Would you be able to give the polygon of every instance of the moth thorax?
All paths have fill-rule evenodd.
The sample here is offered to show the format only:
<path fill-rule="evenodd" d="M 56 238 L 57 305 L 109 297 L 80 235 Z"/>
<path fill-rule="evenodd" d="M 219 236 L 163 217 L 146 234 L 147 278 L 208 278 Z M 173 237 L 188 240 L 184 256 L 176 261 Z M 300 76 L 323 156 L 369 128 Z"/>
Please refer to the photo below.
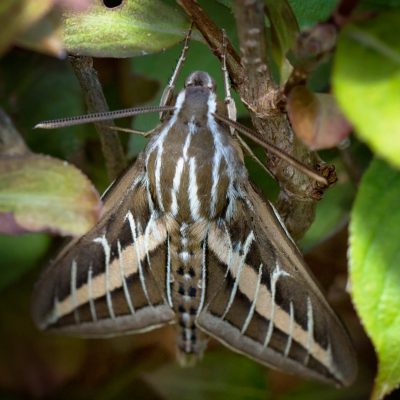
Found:
<path fill-rule="evenodd" d="M 147 169 L 151 194 L 157 207 L 163 212 L 167 212 L 181 222 L 193 222 L 202 219 L 213 219 L 220 215 L 226 205 L 227 192 L 230 182 L 228 169 L 225 154 L 234 152 L 227 137 L 230 133 L 224 131 L 222 127 L 218 126 L 210 110 L 215 109 L 215 95 L 211 91 L 214 84 L 208 80 L 208 74 L 197 72 L 189 76 L 187 83 L 188 87 L 178 96 L 176 110 L 171 118 L 165 125 L 155 142 L 150 145 L 147 156 Z"/>
<path fill-rule="evenodd" d="M 196 71 L 192 73 L 186 78 L 185 84 L 185 88 L 193 86 L 196 87 L 205 87 L 211 89 L 214 93 L 216 89 L 216 85 L 214 79 L 207 73 L 203 71 Z"/>

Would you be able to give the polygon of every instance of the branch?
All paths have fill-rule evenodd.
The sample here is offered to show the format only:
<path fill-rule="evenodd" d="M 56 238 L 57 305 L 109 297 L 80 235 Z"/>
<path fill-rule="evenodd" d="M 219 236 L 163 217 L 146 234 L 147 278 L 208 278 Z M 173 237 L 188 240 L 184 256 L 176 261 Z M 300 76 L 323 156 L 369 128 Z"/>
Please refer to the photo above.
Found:
<path fill-rule="evenodd" d="M 215 55 L 221 60 L 223 51 L 222 40 L 223 35 L 221 30 L 208 16 L 195 0 L 177 0 L 188 16 L 197 27 Z M 237 89 L 243 84 L 244 76 L 244 71 L 240 62 L 240 58 L 228 39 L 227 44 L 227 65 L 230 77 L 231 78 L 233 87 Z"/>
<path fill-rule="evenodd" d="M 314 169 L 319 165 L 320 161 L 317 155 L 311 152 L 295 138 L 285 113 L 282 109 L 282 91 L 273 83 L 266 61 L 263 1 L 251 0 L 236 0 L 234 9 L 242 57 L 242 66 L 238 61 L 238 55 L 228 42 L 228 49 L 227 66 L 233 86 L 237 91 L 242 101 L 249 110 L 253 125 L 260 135 L 284 151 Z M 317 198 L 321 196 L 322 191 L 318 184 L 281 160 L 268 153 L 267 166 L 279 183 L 281 190 L 277 204 L 278 209 L 289 231 L 295 239 L 301 238 L 311 224 L 314 218 Z M 206 40 L 214 54 L 221 58 L 222 42 L 222 32 L 194 0 L 178 0 L 178 2 L 193 21 Z"/>
<path fill-rule="evenodd" d="M 241 59 L 245 72 L 247 88 L 248 104 L 253 104 L 255 99 L 262 99 L 268 95 L 270 104 L 265 104 L 253 111 L 262 110 L 269 110 L 274 107 L 273 104 L 277 94 L 277 88 L 273 81 L 267 65 L 265 30 L 265 24 L 264 7 L 263 2 L 251 1 L 245 1 L 246 7 L 240 2 L 235 2 L 234 9 L 239 39 L 241 55 Z"/>
<path fill-rule="evenodd" d="M 80 84 L 85 97 L 85 102 L 90 113 L 110 111 L 109 109 L 100 83 L 96 71 L 93 66 L 93 61 L 91 57 L 75 56 L 70 56 L 69 59 Z M 103 123 L 96 123 L 95 126 L 100 138 L 103 153 L 105 158 L 107 170 L 110 179 L 113 180 L 120 175 L 126 165 L 126 161 L 122 146 L 118 135 L 107 126 L 114 126 L 114 121 L 106 121 Z"/>

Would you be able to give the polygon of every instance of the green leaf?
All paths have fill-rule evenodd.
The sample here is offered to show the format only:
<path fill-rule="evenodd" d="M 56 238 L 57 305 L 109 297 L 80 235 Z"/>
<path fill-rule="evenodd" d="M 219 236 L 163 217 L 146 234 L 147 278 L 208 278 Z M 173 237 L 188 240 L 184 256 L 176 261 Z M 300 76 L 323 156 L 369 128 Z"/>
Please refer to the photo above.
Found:
<path fill-rule="evenodd" d="M 88 55 L 98 57 L 128 57 L 156 52 L 160 51 L 177 43 L 183 38 L 189 26 L 189 22 L 179 8 L 171 6 L 161 0 L 125 0 L 119 7 L 107 8 L 102 2 L 97 1 L 86 11 L 68 13 L 65 17 L 65 30 L 64 37 L 66 48 L 70 53 Z"/>
<path fill-rule="evenodd" d="M 202 361 L 192 368 L 181 368 L 177 364 L 165 366 L 152 373 L 146 374 L 146 380 L 167 400 L 183 399 L 200 400 L 206 399 L 209 400 L 228 399 L 233 400 L 264 400 L 270 398 L 266 389 L 265 377 L 263 368 L 252 361 L 247 359 L 242 356 L 224 351 L 218 352 L 207 352 Z"/>
<path fill-rule="evenodd" d="M 376 18 L 348 25 L 342 32 L 339 38 L 338 47 L 335 59 L 333 78 L 334 90 L 340 105 L 347 117 L 353 124 L 359 136 L 377 153 L 391 163 L 400 167 L 400 122 L 399 118 L 400 102 L 400 43 L 394 29 L 400 25 L 400 10 L 380 14 Z"/>
<path fill-rule="evenodd" d="M 335 9 L 339 2 L 339 0 L 306 0 L 308 1 L 300 0 L 288 0 L 296 16 L 298 21 L 301 28 L 310 27 L 314 25 L 319 22 L 326 20 L 332 13 Z"/>
<path fill-rule="evenodd" d="M 390 392 L 400 384 L 400 247 L 399 243 L 400 229 L 400 210 L 399 206 L 400 190 L 400 173 L 380 160 L 374 160 L 363 177 L 351 216 L 350 233 L 350 271 L 352 296 L 358 313 L 368 334 L 373 342 L 379 361 L 379 367 L 372 399 L 379 399 Z"/>
<path fill-rule="evenodd" d="M 28 231 L 48 231 L 55 232 L 65 235 L 79 235 L 84 233 L 93 226 L 99 217 L 100 209 L 100 202 L 98 194 L 88 179 L 75 167 L 63 161 L 46 156 L 36 155 L 30 155 L 19 157 L 3 157 L 0 161 L 0 230 L 4 233 L 20 233 Z"/>
<path fill-rule="evenodd" d="M 4 107 L 17 123 L 19 131 L 23 132 L 25 141 L 32 151 L 46 154 L 65 159 L 76 157 L 77 152 L 82 151 L 85 140 L 93 133 L 93 128 L 87 125 L 66 128 L 50 132 L 52 133 L 32 129 L 38 122 L 57 118 L 84 114 L 86 111 L 83 103 L 81 90 L 71 68 L 64 62 L 47 57 L 41 57 L 28 52 L 18 51 L 7 55 L 0 66 L 0 73 L 3 79 Z"/>
<path fill-rule="evenodd" d="M 1 256 L 0 279 L 0 291 L 7 286 L 15 281 L 32 268 L 44 257 L 50 245 L 50 239 L 48 235 L 44 234 L 28 234 L 30 235 L 16 236 L 12 236 L 0 235 L 0 252 Z"/>
<path fill-rule="evenodd" d="M 398 0 L 362 0 L 361 3 L 362 8 L 367 8 L 370 10 L 387 10 L 388 7 L 400 7 L 400 1 Z"/>
<path fill-rule="evenodd" d="M 309 230 L 306 233 L 304 238 L 300 241 L 300 245 L 303 251 L 307 251 L 311 248 L 327 238 L 345 225 L 348 221 L 351 207 L 355 194 L 355 190 L 354 185 L 346 173 L 342 160 L 338 157 L 327 161 L 335 165 L 338 178 L 338 182 L 325 193 L 323 198 L 318 202 L 317 206 L 315 219 Z"/>
<path fill-rule="evenodd" d="M 282 68 L 284 67 L 285 57 L 288 51 L 293 45 L 299 31 L 299 27 L 295 16 L 287 0 L 280 1 L 270 0 L 265 0 L 265 11 L 271 24 L 272 46 L 272 53 L 275 61 L 279 67 L 282 75 Z"/>

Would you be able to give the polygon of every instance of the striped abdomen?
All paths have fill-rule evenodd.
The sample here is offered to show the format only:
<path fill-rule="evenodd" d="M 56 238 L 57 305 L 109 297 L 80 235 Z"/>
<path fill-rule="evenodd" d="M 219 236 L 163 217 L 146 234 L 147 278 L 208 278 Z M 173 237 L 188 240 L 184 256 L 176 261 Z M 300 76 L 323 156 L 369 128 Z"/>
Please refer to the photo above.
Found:
<path fill-rule="evenodd" d="M 199 222 L 191 224 L 182 223 L 169 228 L 172 233 L 168 241 L 167 274 L 170 285 L 167 284 L 167 296 L 171 305 L 175 312 L 178 332 L 177 340 L 178 358 L 183 365 L 192 362 L 182 355 L 187 354 L 201 355 L 206 346 L 206 342 L 201 332 L 196 327 L 196 319 L 203 306 L 206 292 L 206 245 L 208 224 Z"/>

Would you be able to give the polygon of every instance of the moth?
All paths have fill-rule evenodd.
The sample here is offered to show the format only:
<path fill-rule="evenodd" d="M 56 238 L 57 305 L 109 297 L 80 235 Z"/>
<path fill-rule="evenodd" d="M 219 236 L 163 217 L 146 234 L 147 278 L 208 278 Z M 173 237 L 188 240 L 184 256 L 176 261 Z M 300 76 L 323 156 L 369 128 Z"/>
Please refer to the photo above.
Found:
<path fill-rule="evenodd" d="M 231 349 L 270 367 L 341 386 L 350 385 L 355 378 L 357 367 L 353 348 L 345 329 L 321 292 L 274 207 L 259 196 L 250 182 L 244 163 L 242 150 L 234 129 L 246 130 L 232 120 L 234 112 L 225 75 L 226 102 L 217 102 L 214 79 L 205 72 L 194 72 L 187 77 L 184 87 L 174 101 L 172 95 L 175 82 L 187 49 L 187 38 L 183 52 L 159 107 L 98 114 L 57 121 L 43 122 L 40 127 L 50 127 L 102 120 L 143 112 L 162 111 L 162 122 L 153 130 L 147 146 L 134 163 L 111 187 L 104 196 L 104 211 L 101 219 L 88 233 L 71 241 L 43 273 L 34 290 L 33 303 L 33 318 L 40 329 L 53 330 L 86 337 L 104 337 L 148 331 L 169 324 L 176 326 L 178 360 L 187 365 L 200 357 L 206 348 L 208 337 L 214 338 Z"/>

